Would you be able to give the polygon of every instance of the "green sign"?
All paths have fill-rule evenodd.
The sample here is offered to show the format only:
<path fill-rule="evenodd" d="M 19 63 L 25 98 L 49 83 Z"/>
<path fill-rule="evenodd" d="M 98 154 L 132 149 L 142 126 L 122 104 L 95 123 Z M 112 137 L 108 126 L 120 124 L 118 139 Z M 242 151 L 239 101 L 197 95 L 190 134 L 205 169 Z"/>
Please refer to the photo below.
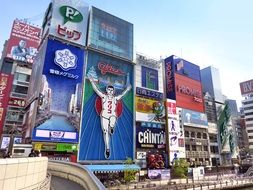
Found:
<path fill-rule="evenodd" d="M 77 151 L 77 145 L 73 144 L 59 143 L 58 142 L 56 149 L 58 151 L 65 151 L 70 152 Z"/>
<path fill-rule="evenodd" d="M 71 22 L 75 22 L 77 23 L 82 21 L 83 20 L 83 16 L 82 15 L 79 11 L 72 7 L 68 6 L 63 6 L 61 7 L 60 8 L 60 14 L 63 16 L 64 20 L 64 24 L 69 21 Z"/>

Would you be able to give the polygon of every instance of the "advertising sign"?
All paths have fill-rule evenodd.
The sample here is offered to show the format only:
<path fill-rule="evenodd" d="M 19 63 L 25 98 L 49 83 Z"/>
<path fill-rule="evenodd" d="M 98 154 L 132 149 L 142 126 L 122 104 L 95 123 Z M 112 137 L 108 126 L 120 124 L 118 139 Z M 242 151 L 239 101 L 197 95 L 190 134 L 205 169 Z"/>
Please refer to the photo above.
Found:
<path fill-rule="evenodd" d="M 167 99 L 166 104 L 166 110 L 168 117 L 168 128 L 169 138 L 168 136 L 169 142 L 168 141 L 169 147 L 169 156 L 170 154 L 169 161 L 170 159 L 169 163 L 172 165 L 176 159 L 183 158 L 185 158 L 185 148 L 184 135 L 184 131 L 183 126 L 180 125 L 179 118 L 179 113 L 178 115 L 179 110 L 180 109 L 176 108 L 176 102 L 175 100 Z"/>
<path fill-rule="evenodd" d="M 133 82 L 133 65 L 126 62 L 97 53 L 89 52 L 88 56 L 88 60 L 85 78 L 85 86 L 83 99 L 82 122 L 80 138 L 80 146 L 79 159 L 80 161 L 95 160 L 100 160 L 108 162 L 109 159 L 112 162 L 116 160 L 125 160 L 127 157 L 134 158 L 133 141 L 133 88 L 132 90 Z"/>
<path fill-rule="evenodd" d="M 5 73 L 0 73 L 0 134 L 1 136 L 3 126 L 4 124 L 4 119 L 6 114 L 6 110 L 8 105 L 8 100 L 9 96 L 12 86 L 13 79 L 13 75 L 3 74 Z"/>
<path fill-rule="evenodd" d="M 204 128 L 208 127 L 208 124 L 207 115 L 203 113 L 193 111 L 185 109 L 182 109 L 181 115 L 183 124 L 189 126 L 200 127 Z"/>
<path fill-rule="evenodd" d="M 199 112 L 204 112 L 204 104 L 202 92 L 202 87 L 201 82 L 197 81 L 181 75 L 179 74 L 175 74 L 176 88 L 176 97 L 177 107 L 188 109 Z"/>
<path fill-rule="evenodd" d="M 161 172 L 161 179 L 163 180 L 167 180 L 171 179 L 170 172 L 170 170 L 168 169 L 162 169 Z"/>
<path fill-rule="evenodd" d="M 165 163 L 166 161 L 165 154 L 164 154 L 157 152 L 155 153 L 149 153 L 147 157 L 147 168 L 152 169 L 161 169 L 165 168 Z"/>
<path fill-rule="evenodd" d="M 153 128 L 157 128 L 162 129 L 160 128 L 165 128 L 165 124 L 150 122 L 136 122 L 136 127 L 142 127 Z"/>
<path fill-rule="evenodd" d="M 159 90 L 158 83 L 158 70 L 153 69 L 146 67 L 142 66 L 141 68 L 142 72 L 142 87 L 148 88 L 154 90 Z"/>
<path fill-rule="evenodd" d="M 245 95 L 253 93 L 253 79 L 251 80 L 245 81 L 240 83 L 240 85 L 241 95 Z"/>
<path fill-rule="evenodd" d="M 173 100 L 176 100 L 175 86 L 174 67 L 175 67 L 172 61 L 172 60 L 165 59 L 165 85 L 166 93 L 166 97 Z"/>
<path fill-rule="evenodd" d="M 157 169 L 155 170 L 148 170 L 148 177 L 151 179 L 157 179 L 155 180 L 160 179 L 161 179 L 161 170 Z"/>
<path fill-rule="evenodd" d="M 14 60 L 31 63 L 33 63 L 35 57 L 37 53 L 37 49 L 39 45 L 40 41 L 40 33 L 41 29 L 32 25 L 30 25 L 21 21 L 17 20 L 15 20 L 13 24 L 12 30 L 11 33 L 10 38 L 8 41 L 7 49 L 7 53 L 6 57 L 10 58 Z"/>
<path fill-rule="evenodd" d="M 52 16 L 50 17 L 49 18 L 46 14 L 44 19 L 44 23 L 47 23 L 47 19 L 51 20 L 49 32 L 50 35 L 56 36 L 60 38 L 80 45 L 85 46 L 86 42 L 86 38 L 88 19 L 88 9 L 89 9 L 88 5 L 83 2 L 85 1 L 79 0 L 71 0 L 73 1 L 66 0 L 62 0 L 60 1 L 54 0 L 52 6 Z M 45 33 L 44 30 L 43 33 Z"/>
<path fill-rule="evenodd" d="M 160 100 L 164 99 L 163 98 L 163 93 L 162 93 L 155 91 L 150 90 L 138 87 L 136 87 L 136 94 L 142 96 L 155 99 Z"/>
<path fill-rule="evenodd" d="M 89 31 L 88 42 L 88 46 L 105 51 L 124 58 L 131 60 L 133 59 L 133 24 L 130 23 L 112 15 L 96 8 L 92 6 Z"/>
<path fill-rule="evenodd" d="M 44 66 L 43 69 L 41 82 L 39 86 L 39 90 L 38 105 L 35 126 L 32 139 L 35 141 L 50 141 L 69 142 L 78 143 L 78 136 L 80 117 L 80 105 L 77 104 L 78 90 L 77 86 L 82 83 L 82 76 L 84 60 L 84 51 L 81 49 L 70 45 L 64 44 L 56 40 L 48 40 Z"/>
<path fill-rule="evenodd" d="M 164 149 L 166 145 L 165 130 L 165 129 L 147 128 L 138 128 L 140 127 L 136 128 L 136 147 L 139 148 L 151 148 Z"/>
<path fill-rule="evenodd" d="M 11 140 L 10 136 L 3 136 L 2 139 L 1 145 L 1 149 L 8 149 L 9 148 L 10 140 Z"/>
<path fill-rule="evenodd" d="M 136 96 L 135 101 L 136 99 L 136 121 L 152 122 L 157 123 L 165 123 L 165 112 L 164 103 L 161 101 L 154 100 L 140 97 Z"/>
<path fill-rule="evenodd" d="M 25 107 L 25 102 L 26 104 L 25 99 L 16 98 L 10 97 L 9 98 L 8 105 L 13 106 L 21 107 Z"/>

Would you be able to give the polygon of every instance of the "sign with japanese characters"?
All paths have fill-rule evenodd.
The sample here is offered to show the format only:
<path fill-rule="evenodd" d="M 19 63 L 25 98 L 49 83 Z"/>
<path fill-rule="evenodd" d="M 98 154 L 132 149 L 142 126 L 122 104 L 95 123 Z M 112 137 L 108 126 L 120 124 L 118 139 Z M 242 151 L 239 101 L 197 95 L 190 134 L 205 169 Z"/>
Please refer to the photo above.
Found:
<path fill-rule="evenodd" d="M 11 33 L 9 41 L 8 39 L 7 53 L 6 57 L 10 58 L 14 60 L 31 63 L 33 63 L 35 57 L 37 53 L 37 49 L 39 45 L 40 41 L 40 33 L 41 29 L 32 25 L 30 25 L 19 20 L 15 20 L 13 24 L 12 30 Z"/>
<path fill-rule="evenodd" d="M 136 87 L 136 94 L 142 96 L 150 98 L 159 99 L 157 100 L 162 100 L 163 98 L 163 93 L 161 93 L 157 91 L 149 90 L 144 88 Z"/>
<path fill-rule="evenodd" d="M 81 49 L 70 45 L 64 44 L 56 40 L 48 40 L 43 69 L 42 74 L 42 79 L 40 85 L 41 86 L 38 99 L 38 109 L 35 122 L 35 128 L 33 132 L 33 140 L 64 142 L 78 142 L 79 123 L 81 114 L 80 99 L 82 98 L 82 94 L 80 91 L 82 80 L 82 74 L 84 62 L 84 51 Z"/>
<path fill-rule="evenodd" d="M 73 1 L 66 0 L 63 0 L 59 1 L 53 1 L 52 9 L 53 9 L 52 15 L 49 32 L 50 34 L 58 37 L 67 41 L 70 41 L 76 44 L 80 45 L 85 46 L 86 40 L 86 36 L 88 20 L 88 10 L 89 8 L 87 4 L 86 4 L 81 0 L 71 0 Z M 44 18 L 47 18 L 47 14 L 46 17 Z"/>
<path fill-rule="evenodd" d="M 8 100 L 12 85 L 13 79 L 13 75 L 3 74 L 5 73 L 0 73 L 0 134 L 1 136 L 3 126 L 6 113 L 7 106 L 8 104 Z"/>

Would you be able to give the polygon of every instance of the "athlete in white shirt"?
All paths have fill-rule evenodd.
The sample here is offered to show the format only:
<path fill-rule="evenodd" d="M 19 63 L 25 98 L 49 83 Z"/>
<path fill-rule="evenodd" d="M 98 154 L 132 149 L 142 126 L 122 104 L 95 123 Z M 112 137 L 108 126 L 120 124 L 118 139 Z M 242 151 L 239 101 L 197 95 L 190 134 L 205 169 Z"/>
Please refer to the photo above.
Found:
<path fill-rule="evenodd" d="M 88 77 L 92 85 L 93 89 L 96 93 L 97 95 L 101 97 L 102 101 L 102 110 L 100 114 L 101 122 L 101 127 L 103 131 L 103 135 L 105 146 L 105 157 L 108 159 L 110 156 L 110 137 L 114 132 L 117 120 L 117 116 L 116 111 L 117 102 L 131 89 L 131 84 L 129 84 L 125 90 L 120 95 L 116 96 L 114 95 L 115 91 L 113 86 L 107 86 L 106 89 L 106 93 L 101 92 L 97 86 L 94 80 L 90 75 L 89 77 Z"/>

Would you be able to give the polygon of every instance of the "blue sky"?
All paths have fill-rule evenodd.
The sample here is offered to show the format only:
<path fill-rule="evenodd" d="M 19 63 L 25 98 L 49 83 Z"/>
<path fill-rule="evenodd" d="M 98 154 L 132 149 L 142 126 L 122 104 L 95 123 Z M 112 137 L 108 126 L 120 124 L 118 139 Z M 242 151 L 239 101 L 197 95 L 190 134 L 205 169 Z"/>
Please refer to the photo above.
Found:
<path fill-rule="evenodd" d="M 219 69 L 220 73 L 222 91 L 229 99 L 236 99 L 239 106 L 242 99 L 240 93 L 239 83 L 253 78 L 252 64 L 253 60 L 251 53 L 253 49 L 253 13 L 252 9 L 253 5 L 253 1 L 249 0 L 243 0 L 239 1 L 233 0 L 192 0 L 190 1 L 184 0 L 95 0 L 86 0 L 87 4 L 99 8 L 130 22 L 134 24 L 134 46 L 136 51 L 155 58 L 170 56 L 172 53 L 198 65 L 202 68 L 211 65 Z M 29 18 L 30 22 L 40 25 L 45 11 L 50 0 L 41 0 L 37 1 L 33 0 L 1 0 L 0 23 L 1 23 L 0 34 L 0 49 L 2 49 L 4 41 L 9 38 L 12 23 L 15 18 Z"/>

